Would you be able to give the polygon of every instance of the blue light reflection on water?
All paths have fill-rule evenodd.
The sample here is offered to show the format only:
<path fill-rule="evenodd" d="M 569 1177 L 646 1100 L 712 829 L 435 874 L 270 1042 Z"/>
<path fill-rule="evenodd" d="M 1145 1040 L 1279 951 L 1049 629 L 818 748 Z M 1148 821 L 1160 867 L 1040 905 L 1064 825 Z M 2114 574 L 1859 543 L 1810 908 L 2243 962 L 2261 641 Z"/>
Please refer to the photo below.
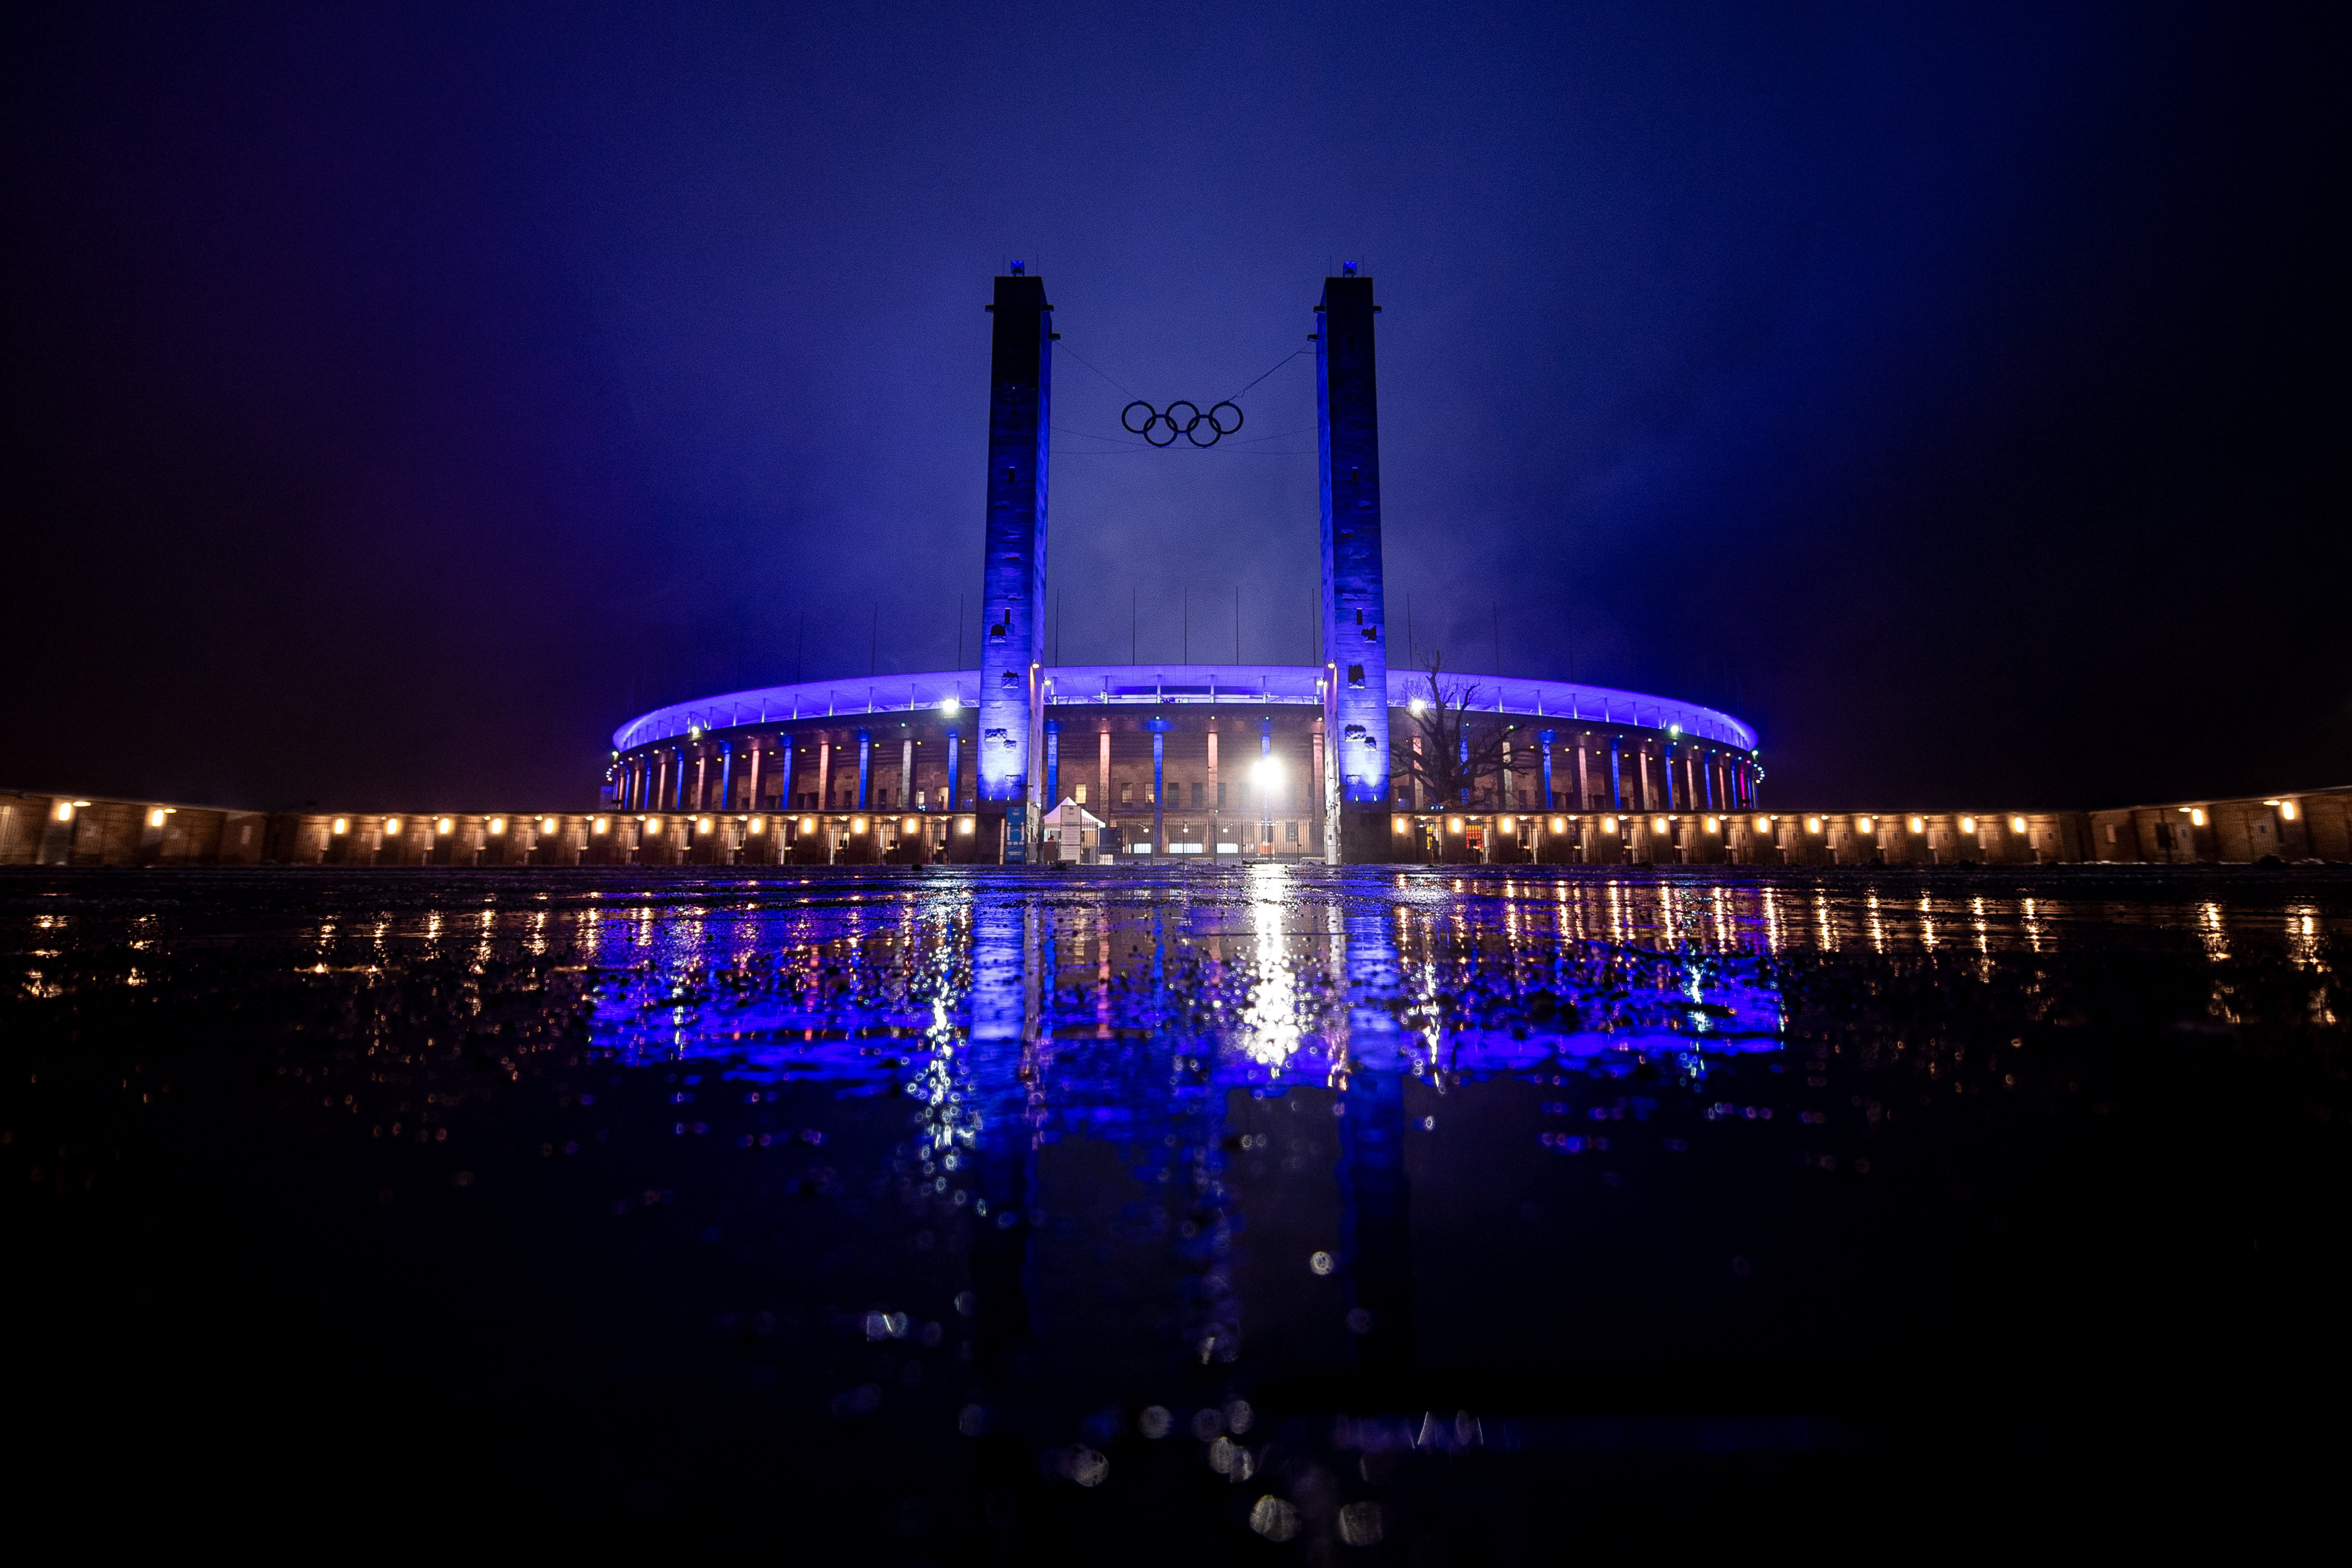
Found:
<path fill-rule="evenodd" d="M 1763 905 L 1581 881 L 1482 881 L 1383 871 L 1331 877 L 1259 866 L 1235 878 L 1062 883 L 1006 877 L 816 886 L 784 906 L 711 903 L 685 920 L 625 910 L 601 946 L 589 1037 L 624 1064 L 733 1085 L 751 1098 L 860 1100 L 896 1097 L 910 1108 L 902 1177 L 940 1220 L 964 1226 L 973 1426 L 982 1427 L 1048 1345 L 1097 1374 L 1155 1340 L 1206 1370 L 1233 1365 L 1251 1340 L 1291 1344 L 1295 1366 L 1345 1365 L 1372 1405 L 1402 1394 L 1418 1364 L 1412 1138 L 1435 1125 L 1431 1105 L 1489 1079 L 1661 1078 L 1695 1102 L 1715 1060 L 1780 1048 L 1785 1011 L 1763 958 L 1771 941 Z M 1049 1168 L 1044 1152 L 1066 1140 L 1120 1154 L 1132 1186 L 1073 1187 L 1069 1160 Z M 1327 1318 L 1287 1280 L 1312 1248 L 1338 1297 Z M 1610 1150 L 1610 1132 L 1528 1131 L 1546 1156 Z M 1268 1126 L 1296 1152 L 1272 1171 Z M 1128 1342 L 1077 1353 L 1090 1334 L 1108 1331 Z M 1090 1291 L 1125 1307 L 1072 1311 Z M 1286 1123 L 1263 1116 L 1304 1089 Z"/>
<path fill-rule="evenodd" d="M 1117 1075 L 1087 1070 L 1085 1041 L 1150 1041 L 1186 1058 L 1200 1092 L 1337 1084 L 1360 1070 L 1476 1076 L 1620 1053 L 1647 1053 L 1702 1077 L 1708 1054 L 1774 1050 L 1784 1025 L 1779 992 L 1757 964 L 1775 917 L 1752 896 L 1699 911 L 1678 907 L 1673 889 L 1638 937 L 1617 886 L 1567 883 L 1463 892 L 1435 878 L 1369 874 L 1364 889 L 1266 866 L 1241 879 L 1238 897 L 1205 900 L 1108 886 L 1041 898 L 1028 888 L 955 884 L 787 907 L 683 911 L 680 920 L 624 908 L 592 951 L 610 973 L 593 1008 L 591 1038 L 631 1064 L 698 1060 L 749 1082 L 824 1081 L 845 1093 L 959 1094 L 982 1125 L 1118 1121 L 1132 1104 Z M 1050 1109 L 1040 1089 L 1053 1065 Z"/>

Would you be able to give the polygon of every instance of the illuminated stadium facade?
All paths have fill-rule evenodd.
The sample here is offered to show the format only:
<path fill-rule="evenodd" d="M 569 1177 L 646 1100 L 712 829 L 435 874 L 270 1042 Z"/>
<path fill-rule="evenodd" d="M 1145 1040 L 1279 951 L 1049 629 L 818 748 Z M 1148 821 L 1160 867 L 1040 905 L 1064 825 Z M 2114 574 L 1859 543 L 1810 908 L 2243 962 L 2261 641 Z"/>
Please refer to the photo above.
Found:
<path fill-rule="evenodd" d="M 1041 280 L 1016 267 L 994 281 L 982 658 L 978 669 L 761 688 L 690 700 L 640 715 L 617 730 L 602 796 L 638 862 L 906 863 L 1278 858 L 1340 862 L 1722 860 L 1730 818 L 1755 806 L 1760 776 L 1755 731 L 1728 713 L 1670 698 L 1577 683 L 1488 677 L 1443 679 L 1390 665 L 1382 574 L 1371 279 L 1349 273 L 1326 279 L 1316 339 L 1321 494 L 1321 664 L 1047 665 L 1044 657 L 1053 314 Z"/>

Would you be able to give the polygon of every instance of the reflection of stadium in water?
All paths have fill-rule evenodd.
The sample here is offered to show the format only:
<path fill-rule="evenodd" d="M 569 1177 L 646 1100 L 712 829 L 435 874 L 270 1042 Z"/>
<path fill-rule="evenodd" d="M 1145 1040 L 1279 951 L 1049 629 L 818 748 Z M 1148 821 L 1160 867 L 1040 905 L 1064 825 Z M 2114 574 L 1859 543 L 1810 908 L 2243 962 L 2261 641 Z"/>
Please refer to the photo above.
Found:
<path fill-rule="evenodd" d="M 609 921 L 598 953 L 629 975 L 599 1001 L 593 1034 L 635 1059 L 725 1055 L 745 1077 L 873 1082 L 925 1070 L 901 1062 L 970 1041 L 1026 1038 L 1055 1058 L 1087 1040 L 1168 1036 L 1197 1054 L 1206 1081 L 1260 1089 L 1330 1082 L 1366 1067 L 1472 1074 L 1637 1051 L 1700 1069 L 1704 1052 L 1768 1048 L 1780 1031 L 1778 995 L 1742 962 L 1774 943 L 1796 900 L 1765 889 L 1685 893 L 1671 885 L 1498 881 L 1463 900 L 1441 878 L 1376 873 L 1394 911 L 1370 912 L 1348 880 L 1263 865 L 1228 884 L 1237 898 L 1167 898 L 1170 888 L 1150 882 L 1090 887 L 1047 903 L 1028 889 L 963 883 L 727 916 L 662 921 L 656 954 L 654 907 Z M 1452 996 L 1449 944 L 1472 943 L 1510 962 L 1519 996 Z M 1083 1096 L 1086 1073 L 1055 1082 Z M 704 983 L 714 969 L 737 977 L 725 986 Z"/>
<path fill-rule="evenodd" d="M 1564 1084 L 1567 1072 L 1611 1082 L 1640 1075 L 1687 1093 L 1705 1083 L 1710 1057 L 1778 1048 L 1779 996 L 1754 964 L 1771 926 L 1753 898 L 1594 884 L 1486 884 L 1470 896 L 1430 876 L 1330 877 L 1265 865 L 1231 879 L 1220 897 L 1123 882 L 1045 900 L 1021 883 L 953 881 L 915 892 L 867 887 L 829 902 L 667 922 L 613 922 L 598 958 L 625 971 L 601 994 L 591 1037 L 632 1064 L 697 1063 L 731 1099 L 790 1082 L 911 1103 L 904 1164 L 910 1195 L 971 1225 L 976 1371 L 1001 1379 L 1049 1318 L 1057 1343 L 1087 1335 L 1052 1305 L 1075 1281 L 1033 1268 L 1032 1234 L 1058 1221 L 1066 1242 L 1102 1208 L 1096 1159 L 1058 1144 L 1126 1148 L 1131 1193 L 1147 1194 L 1183 1343 L 1204 1363 L 1234 1362 L 1245 1335 L 1267 1324 L 1313 1363 L 1353 1360 L 1373 1392 L 1408 1374 L 1413 1359 L 1410 1141 L 1434 1133 L 1445 1095 L 1500 1073 Z M 1250 1264 L 1274 1260 L 1240 1239 L 1250 1222 L 1322 1260 L 1242 1306 Z M 1538 1147 L 1563 1156 L 1609 1150 L 1608 1131 L 1544 1131 Z M 1633 1099 L 1637 1119 L 1656 1104 L 1655 1089 Z"/>

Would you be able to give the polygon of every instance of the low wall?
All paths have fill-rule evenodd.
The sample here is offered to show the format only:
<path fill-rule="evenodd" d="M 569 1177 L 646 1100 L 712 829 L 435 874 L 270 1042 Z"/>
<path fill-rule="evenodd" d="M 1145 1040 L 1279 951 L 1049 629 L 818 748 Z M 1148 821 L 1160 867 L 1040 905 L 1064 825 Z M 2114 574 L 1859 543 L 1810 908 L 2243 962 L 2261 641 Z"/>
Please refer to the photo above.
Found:
<path fill-rule="evenodd" d="M 1390 818 L 1398 859 L 1456 863 L 1840 865 L 2129 863 L 2218 864 L 2352 862 L 2352 786 L 2263 796 L 2167 804 L 2085 812 L 1853 811 L 1710 813 L 1400 813 Z M 960 859 L 966 818 L 941 812 L 830 817 L 736 814 L 263 812 L 0 791 L 0 865 L 156 867 L 307 864 L 383 866 L 863 864 Z"/>

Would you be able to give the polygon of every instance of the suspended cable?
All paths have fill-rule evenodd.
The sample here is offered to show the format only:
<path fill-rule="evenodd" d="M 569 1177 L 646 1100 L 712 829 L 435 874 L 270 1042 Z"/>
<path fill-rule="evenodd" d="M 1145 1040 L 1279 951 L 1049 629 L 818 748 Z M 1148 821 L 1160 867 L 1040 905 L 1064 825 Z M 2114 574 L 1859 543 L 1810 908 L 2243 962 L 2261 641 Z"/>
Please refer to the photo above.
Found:
<path fill-rule="evenodd" d="M 1308 351 L 1302 347 L 1287 356 L 1259 376 L 1254 379 L 1234 394 L 1229 401 L 1237 400 L 1241 395 L 1286 364 L 1292 360 Z"/>
<path fill-rule="evenodd" d="M 1101 370 L 1065 342 L 1059 352 L 1068 354 L 1118 390 L 1131 398 L 1136 395 L 1131 390 Z"/>

